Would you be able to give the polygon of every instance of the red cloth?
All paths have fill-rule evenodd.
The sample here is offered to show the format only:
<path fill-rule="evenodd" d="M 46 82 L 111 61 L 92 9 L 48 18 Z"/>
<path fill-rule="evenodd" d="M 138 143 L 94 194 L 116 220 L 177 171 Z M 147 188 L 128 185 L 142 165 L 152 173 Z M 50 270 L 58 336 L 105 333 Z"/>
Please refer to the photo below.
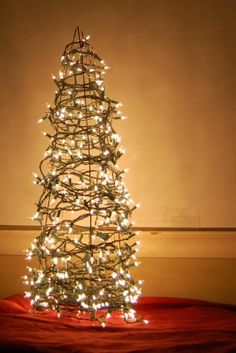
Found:
<path fill-rule="evenodd" d="M 236 353 L 236 306 L 225 305 L 189 299 L 163 298 L 156 297 L 140 298 L 136 308 L 139 314 L 145 319 L 150 320 L 148 325 L 141 323 L 128 324 L 123 322 L 119 313 L 115 313 L 105 328 L 87 321 L 79 321 L 74 318 L 57 318 L 53 312 L 34 313 L 30 312 L 30 303 L 22 294 L 4 299 L 0 300 L 0 352 L 28 353 L 58 353 L 62 352 L 71 353 L 110 353 L 114 352 L 125 353 L 204 353 Z"/>

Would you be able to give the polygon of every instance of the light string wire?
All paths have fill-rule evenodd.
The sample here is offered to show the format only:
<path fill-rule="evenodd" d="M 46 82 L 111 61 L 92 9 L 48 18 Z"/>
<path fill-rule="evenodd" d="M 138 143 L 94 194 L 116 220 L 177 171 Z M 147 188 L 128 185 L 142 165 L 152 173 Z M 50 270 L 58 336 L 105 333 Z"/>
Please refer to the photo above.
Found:
<path fill-rule="evenodd" d="M 50 123 L 52 133 L 47 132 L 43 134 L 49 138 L 50 143 L 39 166 L 40 175 L 35 174 L 35 183 L 41 186 L 43 190 L 37 204 L 37 211 L 33 219 L 40 222 L 42 231 L 34 240 L 27 252 L 26 258 L 37 263 L 34 267 L 28 266 L 29 275 L 24 276 L 25 283 L 30 287 L 30 291 L 26 293 L 35 309 L 54 309 L 60 315 L 66 316 L 71 312 L 76 312 L 76 318 L 97 320 L 104 325 L 104 319 L 109 318 L 113 310 L 120 310 L 126 321 L 136 321 L 138 317 L 134 308 L 140 294 L 142 281 L 136 281 L 131 277 L 130 268 L 140 265 L 136 255 L 139 243 L 133 239 L 137 233 L 133 231 L 131 217 L 133 210 L 139 206 L 134 204 L 123 181 L 125 170 L 121 170 L 116 161 L 124 154 L 124 147 L 119 147 L 120 139 L 113 126 L 113 119 L 124 119 L 119 110 L 121 103 L 106 97 L 103 82 L 103 76 L 108 68 L 91 47 L 86 36 L 77 27 L 74 33 L 73 41 L 66 46 L 61 59 L 61 70 L 58 78 L 52 76 L 57 88 L 53 107 L 48 106 L 48 111 L 38 122 L 46 120 Z"/>

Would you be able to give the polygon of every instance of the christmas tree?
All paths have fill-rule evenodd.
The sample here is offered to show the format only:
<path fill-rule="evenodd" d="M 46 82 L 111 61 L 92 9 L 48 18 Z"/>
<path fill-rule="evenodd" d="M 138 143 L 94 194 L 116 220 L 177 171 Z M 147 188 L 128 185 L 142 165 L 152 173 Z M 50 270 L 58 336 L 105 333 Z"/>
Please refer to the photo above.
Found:
<path fill-rule="evenodd" d="M 133 321 L 137 319 L 134 306 L 141 292 L 140 287 L 141 281 L 135 281 L 130 274 L 130 268 L 139 264 L 136 258 L 139 242 L 134 240 L 136 232 L 132 231 L 131 213 L 138 205 L 134 204 L 123 181 L 125 170 L 121 170 L 116 161 L 124 154 L 124 147 L 119 147 L 120 137 L 114 129 L 113 119 L 124 119 L 119 110 L 121 103 L 106 97 L 103 82 L 103 76 L 108 68 L 89 44 L 89 36 L 84 36 L 77 26 L 72 42 L 66 45 L 61 60 L 61 69 L 58 77 L 52 76 L 57 88 L 53 107 L 48 105 L 48 111 L 38 122 L 49 121 L 50 131 L 44 134 L 50 141 L 39 167 L 39 175 L 34 173 L 35 183 L 42 187 L 42 192 L 37 204 L 37 211 L 33 219 L 40 222 L 41 232 L 34 240 L 27 252 L 27 259 L 38 263 L 32 267 L 28 266 L 29 273 L 25 278 L 25 283 L 30 286 L 30 291 L 26 293 L 35 309 L 52 309 L 57 311 L 58 315 L 76 311 L 77 316 L 100 321 L 104 326 L 104 320 L 115 310 L 122 310 L 125 321 Z"/>

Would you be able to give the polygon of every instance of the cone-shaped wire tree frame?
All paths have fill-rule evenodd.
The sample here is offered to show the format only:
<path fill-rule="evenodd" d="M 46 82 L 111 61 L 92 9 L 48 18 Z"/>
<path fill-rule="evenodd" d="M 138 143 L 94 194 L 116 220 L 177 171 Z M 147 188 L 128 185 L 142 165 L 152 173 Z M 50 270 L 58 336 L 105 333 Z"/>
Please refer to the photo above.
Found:
<path fill-rule="evenodd" d="M 134 204 L 123 181 L 124 171 L 118 166 L 117 161 L 124 152 L 124 147 L 119 147 L 120 137 L 114 130 L 113 119 L 123 119 L 119 108 L 121 103 L 106 97 L 103 83 L 103 75 L 108 68 L 91 47 L 86 36 L 77 27 L 72 42 L 66 45 L 61 60 L 61 70 L 58 78 L 52 77 L 57 86 L 54 104 L 38 122 L 46 120 L 50 123 L 52 132 L 44 133 L 50 141 L 44 157 L 39 166 L 40 174 L 35 174 L 35 184 L 39 184 L 43 190 L 37 204 L 37 211 L 33 218 L 41 223 L 41 233 L 34 240 L 27 252 L 27 260 L 34 260 L 34 267 L 27 266 L 29 273 L 25 278 L 25 283 L 30 286 L 30 291 L 26 293 L 36 309 L 52 309 L 57 311 L 59 315 L 75 311 L 78 317 L 102 321 L 109 316 L 113 310 L 121 310 L 126 321 L 137 320 L 134 306 L 141 292 L 140 287 L 141 281 L 135 281 L 130 274 L 130 267 L 138 265 L 136 254 L 138 242 L 133 239 L 137 232 L 132 231 L 131 213 L 138 206 Z"/>

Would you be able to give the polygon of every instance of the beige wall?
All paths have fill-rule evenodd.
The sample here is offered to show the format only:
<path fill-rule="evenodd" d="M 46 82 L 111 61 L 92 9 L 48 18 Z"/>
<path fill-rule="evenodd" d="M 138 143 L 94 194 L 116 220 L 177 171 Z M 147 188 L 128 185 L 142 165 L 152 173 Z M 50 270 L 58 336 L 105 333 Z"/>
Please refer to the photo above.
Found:
<path fill-rule="evenodd" d="M 148 296 L 163 296 L 192 298 L 208 300 L 217 302 L 232 303 L 236 304 L 236 283 L 235 279 L 236 267 L 236 232 L 180 232 L 158 232 L 154 233 L 146 232 L 142 232 L 139 237 L 141 244 L 139 255 L 142 265 L 134 269 L 133 273 L 136 278 L 144 280 L 143 291 L 143 295 Z M 21 292 L 27 289 L 22 284 L 21 276 L 27 273 L 26 266 L 30 263 L 24 259 L 23 250 L 30 246 L 31 242 L 38 233 L 37 231 L 32 231 L 0 230 L 0 298 Z"/>
<path fill-rule="evenodd" d="M 74 27 L 79 24 L 86 33 L 90 34 L 93 47 L 112 68 L 105 79 L 106 95 L 124 102 L 123 112 L 129 119 L 116 125 L 127 151 L 121 162 L 122 166 L 130 167 L 126 182 L 133 199 L 143 205 L 135 217 L 137 226 L 198 227 L 235 227 L 236 173 L 236 107 L 235 103 L 236 73 L 235 67 L 236 57 L 235 39 L 236 35 L 236 1 L 208 0 L 152 0 L 33 0 L 2 0 L 0 4 L 0 77 L 1 81 L 0 94 L 0 224 L 31 224 L 29 217 L 35 212 L 34 205 L 40 193 L 31 183 L 32 172 L 36 171 L 46 145 L 41 133 L 44 128 L 35 123 L 45 110 L 45 103 L 53 103 L 55 88 L 51 79 L 51 73 L 58 73 L 61 53 L 65 45 L 71 38 Z M 137 276 L 145 280 L 143 295 L 178 296 L 236 303 L 236 286 L 235 282 L 236 256 L 235 234 L 182 234 L 172 235 L 149 234 L 143 240 L 142 265 L 137 271 Z M 20 276 L 25 273 L 25 264 L 22 250 L 28 246 L 30 237 L 24 232 L 0 234 L 0 297 L 23 291 Z"/>
<path fill-rule="evenodd" d="M 135 217 L 138 226 L 194 226 L 230 227 L 236 226 L 235 211 L 236 187 L 236 141 L 235 137 L 236 121 L 235 89 L 236 85 L 236 48 L 235 44 L 236 28 L 235 14 L 236 2 L 216 0 L 112 0 L 89 1 L 75 0 L 23 0 L 19 1 L 3 0 L 0 5 L 0 41 L 1 45 L 0 66 L 1 83 L 0 92 L 1 115 L 0 152 L 0 224 L 30 224 L 29 217 L 35 212 L 34 205 L 39 195 L 38 190 L 31 184 L 32 172 L 36 171 L 46 145 L 40 131 L 45 129 L 35 123 L 44 112 L 46 102 L 52 103 L 55 89 L 50 74 L 58 72 L 61 53 L 65 45 L 71 38 L 74 27 L 79 24 L 83 30 L 91 35 L 91 42 L 95 49 L 112 68 L 105 81 L 106 94 L 124 103 L 123 113 L 129 116 L 128 120 L 116 125 L 127 151 L 121 164 L 130 168 L 126 181 L 133 199 L 143 205 Z"/>
<path fill-rule="evenodd" d="M 141 262 L 141 266 L 137 269 L 135 269 L 134 274 L 136 278 L 144 280 L 142 295 L 147 296 L 163 296 L 202 299 L 218 302 L 236 304 L 236 285 L 235 281 L 236 259 L 218 259 L 196 258 L 140 258 Z M 26 263 L 23 256 L 17 255 L 4 255 L 0 257 L 0 278 L 1 282 L 0 289 L 0 297 L 4 297 L 23 292 L 29 289 L 22 284 L 22 276 L 26 274 Z"/>
<path fill-rule="evenodd" d="M 227 303 L 236 304 L 236 286 L 235 281 L 236 259 L 192 258 L 146 258 L 141 259 L 142 263 L 136 274 L 137 277 L 144 279 L 143 295 L 191 298 Z"/>

